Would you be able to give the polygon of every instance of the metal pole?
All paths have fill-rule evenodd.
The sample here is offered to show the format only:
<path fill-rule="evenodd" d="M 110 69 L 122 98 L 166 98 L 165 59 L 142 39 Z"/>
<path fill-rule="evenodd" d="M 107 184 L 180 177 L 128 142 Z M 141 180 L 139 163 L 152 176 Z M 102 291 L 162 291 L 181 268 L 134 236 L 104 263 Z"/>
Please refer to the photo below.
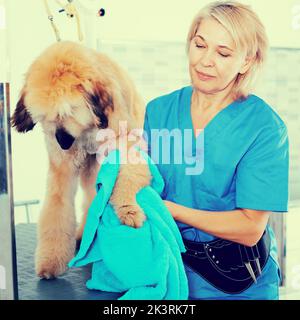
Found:
<path fill-rule="evenodd" d="M 9 89 L 9 83 L 0 83 L 0 300 L 9 300 L 18 299 L 17 271 L 16 252 L 14 216 L 12 180 L 11 144 L 10 122 Z"/>

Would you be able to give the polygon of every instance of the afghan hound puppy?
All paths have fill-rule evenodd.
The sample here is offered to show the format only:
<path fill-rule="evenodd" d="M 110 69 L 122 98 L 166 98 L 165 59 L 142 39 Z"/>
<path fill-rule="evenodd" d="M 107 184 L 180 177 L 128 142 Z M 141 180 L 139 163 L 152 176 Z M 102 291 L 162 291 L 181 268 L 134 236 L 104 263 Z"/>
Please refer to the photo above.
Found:
<path fill-rule="evenodd" d="M 49 167 L 46 194 L 38 224 L 38 240 L 35 256 L 36 273 L 39 277 L 48 279 L 59 276 L 66 271 L 66 265 L 74 255 L 76 241 L 81 239 L 88 208 L 95 194 L 95 179 L 100 166 L 96 156 L 99 144 L 96 140 L 96 135 L 99 130 L 109 128 L 116 134 L 117 140 L 119 135 L 119 121 L 126 121 L 128 134 L 132 129 L 143 129 L 144 105 L 132 81 L 125 71 L 107 56 L 94 50 L 70 41 L 63 41 L 50 46 L 34 60 L 25 75 L 25 80 L 11 122 L 18 132 L 26 132 L 33 129 L 37 122 L 41 124 L 44 133 L 49 159 Z M 136 201 L 136 193 L 143 187 L 150 183 L 151 175 L 147 166 L 141 158 L 139 163 L 121 163 L 119 174 L 110 201 L 122 223 L 136 228 L 141 227 L 146 217 Z M 83 217 L 81 224 L 76 232 L 76 224 L 74 200 L 79 180 L 84 192 Z M 128 142 L 128 149 L 133 143 Z"/>

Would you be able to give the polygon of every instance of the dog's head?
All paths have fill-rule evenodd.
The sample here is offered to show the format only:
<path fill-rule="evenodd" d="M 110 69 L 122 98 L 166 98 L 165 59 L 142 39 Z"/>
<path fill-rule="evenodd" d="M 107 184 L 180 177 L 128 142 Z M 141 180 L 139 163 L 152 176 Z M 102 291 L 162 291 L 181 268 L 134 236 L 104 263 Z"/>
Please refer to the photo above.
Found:
<path fill-rule="evenodd" d="M 11 120 L 12 125 L 20 132 L 26 132 L 32 130 L 37 122 L 40 122 L 45 132 L 54 136 L 63 150 L 69 149 L 77 138 L 86 130 L 97 128 L 107 128 L 109 124 L 109 118 L 114 110 L 114 98 L 111 92 L 113 88 L 109 80 L 109 66 L 97 56 L 95 52 L 71 41 L 67 41 L 54 44 L 44 51 L 32 64 L 26 74 L 24 87 L 22 89 L 19 100 Z"/>

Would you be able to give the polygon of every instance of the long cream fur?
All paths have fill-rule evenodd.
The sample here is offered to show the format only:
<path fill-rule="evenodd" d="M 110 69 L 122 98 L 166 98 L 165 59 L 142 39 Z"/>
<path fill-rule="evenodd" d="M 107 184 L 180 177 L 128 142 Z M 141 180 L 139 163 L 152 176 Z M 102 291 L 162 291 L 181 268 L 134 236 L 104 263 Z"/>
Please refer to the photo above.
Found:
<path fill-rule="evenodd" d="M 143 128 L 144 106 L 132 81 L 124 70 L 107 56 L 96 51 L 70 41 L 66 41 L 53 44 L 34 60 L 26 73 L 24 86 L 21 91 L 20 98 L 12 118 L 12 125 L 20 132 L 26 132 L 33 129 L 36 123 L 40 123 L 45 134 L 45 139 L 49 156 L 49 167 L 46 196 L 40 216 L 38 227 L 38 241 L 35 258 L 37 275 L 43 278 L 57 277 L 65 271 L 67 263 L 74 255 L 76 239 L 80 240 L 83 230 L 88 208 L 95 194 L 94 186 L 95 178 L 99 168 L 95 153 L 99 146 L 95 138 L 97 131 L 106 128 L 110 128 L 118 135 L 119 121 L 127 121 L 128 129 Z M 118 178 L 110 200 L 114 207 L 122 223 L 135 227 L 141 227 L 146 217 L 136 202 L 136 193 L 144 186 L 149 184 L 151 177 L 146 164 L 141 161 L 140 165 L 127 163 L 121 166 Z M 76 232 L 74 198 L 76 193 L 78 180 L 84 192 L 83 217 L 82 222 Z M 62 128 L 76 140 L 68 150 L 63 150 L 56 139 L 57 128 Z"/>

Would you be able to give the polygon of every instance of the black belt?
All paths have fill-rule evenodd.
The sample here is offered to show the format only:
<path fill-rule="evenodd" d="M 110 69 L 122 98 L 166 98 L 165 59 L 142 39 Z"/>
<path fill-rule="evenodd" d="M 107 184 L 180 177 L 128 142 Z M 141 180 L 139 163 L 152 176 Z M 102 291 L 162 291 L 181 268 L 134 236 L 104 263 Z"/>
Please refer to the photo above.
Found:
<path fill-rule="evenodd" d="M 270 237 L 266 229 L 264 234 L 256 245 L 252 247 L 245 246 L 237 243 L 219 238 L 208 242 L 199 242 L 183 239 L 187 251 L 181 254 L 184 263 L 194 271 L 219 290 L 231 294 L 237 294 L 242 292 L 256 282 L 267 262 L 270 251 Z"/>

